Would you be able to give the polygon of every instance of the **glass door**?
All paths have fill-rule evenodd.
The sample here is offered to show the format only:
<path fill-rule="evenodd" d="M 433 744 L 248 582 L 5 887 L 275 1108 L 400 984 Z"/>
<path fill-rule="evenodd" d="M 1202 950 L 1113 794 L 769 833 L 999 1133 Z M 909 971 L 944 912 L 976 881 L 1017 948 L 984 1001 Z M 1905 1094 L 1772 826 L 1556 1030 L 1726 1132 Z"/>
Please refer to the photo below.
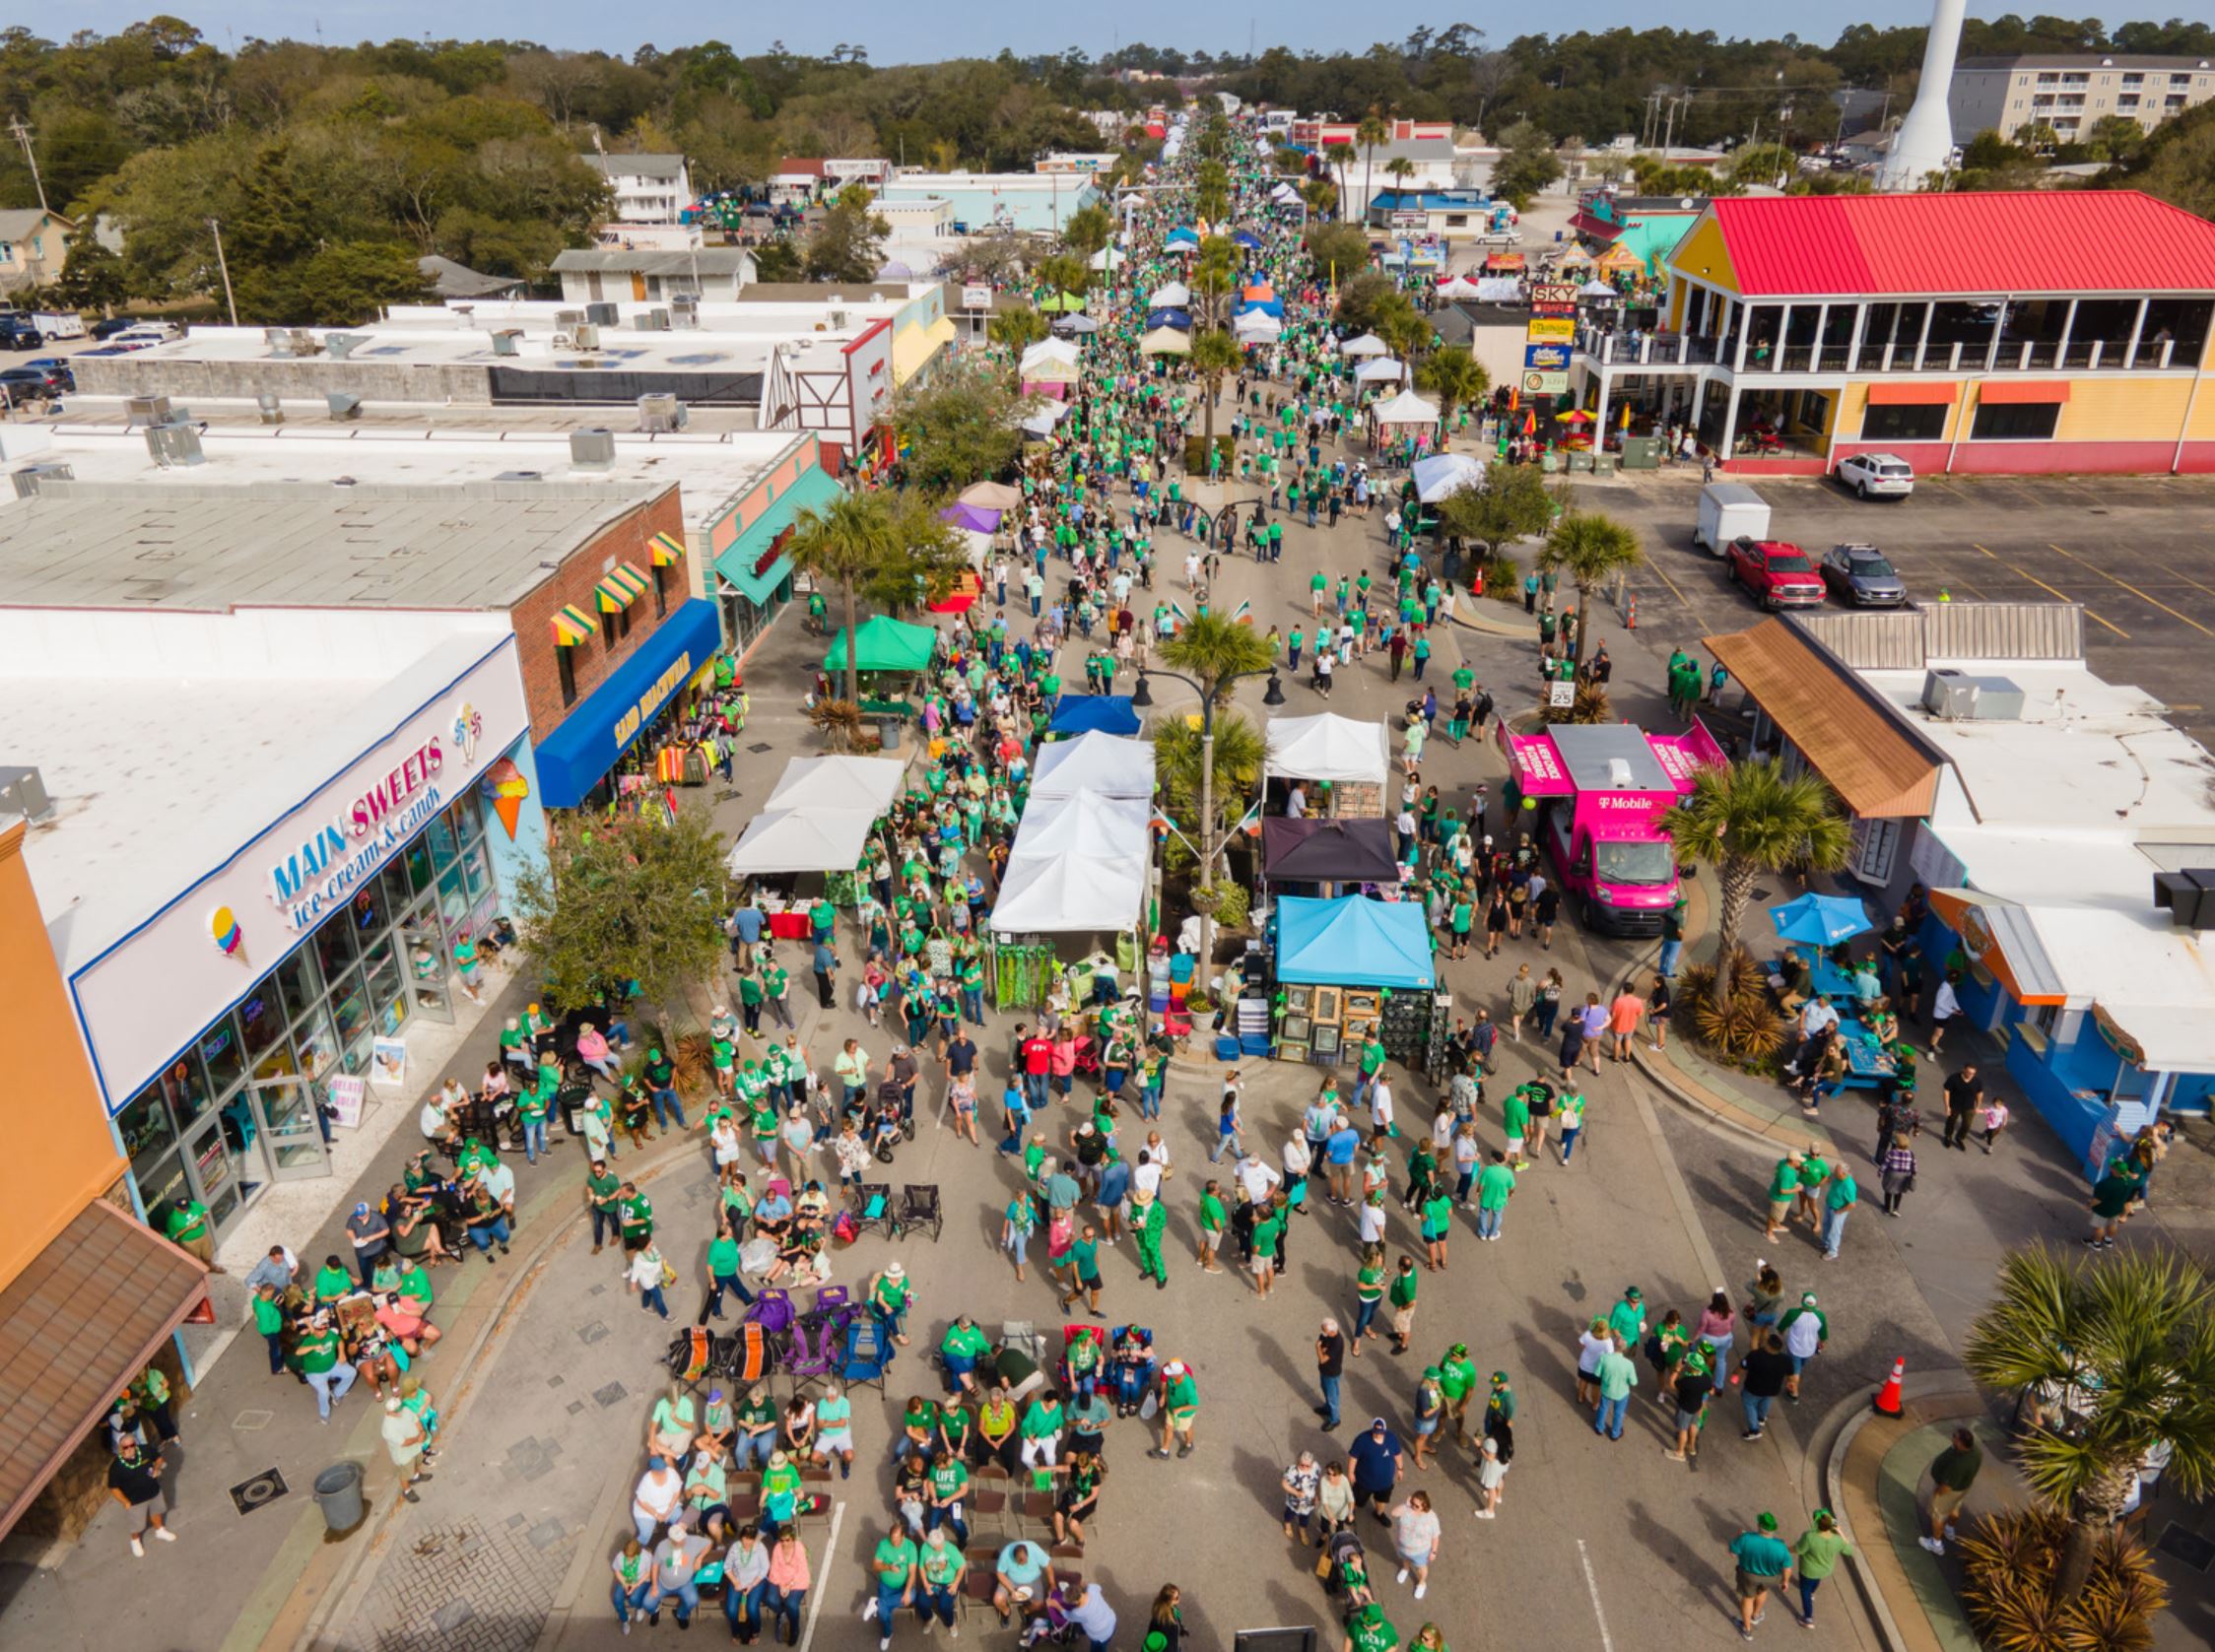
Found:
<path fill-rule="evenodd" d="M 262 1153 L 260 1125 L 242 1091 L 224 1107 L 197 1121 L 184 1139 L 185 1165 L 197 1199 L 207 1207 L 219 1237 L 229 1228 L 241 1210 L 260 1192 L 269 1178 Z"/>
<path fill-rule="evenodd" d="M 254 1109 L 260 1120 L 275 1179 L 279 1181 L 319 1177 L 329 1173 L 328 1154 L 318 1121 L 318 1104 L 324 1099 L 322 1082 L 296 1075 L 252 1091 Z"/>

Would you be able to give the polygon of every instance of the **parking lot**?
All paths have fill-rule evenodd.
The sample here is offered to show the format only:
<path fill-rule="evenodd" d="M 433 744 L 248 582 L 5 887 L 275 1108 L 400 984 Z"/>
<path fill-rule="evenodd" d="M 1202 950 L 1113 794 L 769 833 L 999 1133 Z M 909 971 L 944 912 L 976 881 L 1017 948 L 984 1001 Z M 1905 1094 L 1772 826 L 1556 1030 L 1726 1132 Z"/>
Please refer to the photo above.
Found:
<path fill-rule="evenodd" d="M 1822 479 L 1757 478 L 1752 484 L 1773 506 L 1773 533 L 1819 558 L 1837 543 L 1865 542 L 1880 546 L 1906 581 L 1912 601 L 1934 601 L 1943 590 L 1959 601 L 2067 600 L 2085 605 L 2089 665 L 2110 681 L 2137 684 L 2170 704 L 2179 723 L 2215 745 L 2215 478 L 1924 478 L 1906 500 L 1863 502 Z M 1723 562 L 1692 544 L 1699 482 L 1690 471 L 1583 490 L 1582 503 L 1623 516 L 1641 529 L 1650 565 L 1637 582 L 1642 628 L 1660 627 L 1672 646 L 1686 617 L 1704 633 L 1745 628 L 1759 615 L 1749 598 L 1726 580 Z"/>

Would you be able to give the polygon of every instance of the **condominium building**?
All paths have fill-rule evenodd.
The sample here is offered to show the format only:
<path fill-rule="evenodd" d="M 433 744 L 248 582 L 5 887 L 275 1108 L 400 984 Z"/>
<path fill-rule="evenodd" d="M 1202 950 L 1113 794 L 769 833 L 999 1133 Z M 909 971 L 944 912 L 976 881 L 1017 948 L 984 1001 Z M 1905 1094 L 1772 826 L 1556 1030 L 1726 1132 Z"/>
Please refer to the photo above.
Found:
<path fill-rule="evenodd" d="M 2215 96 L 2215 59 L 2185 56 L 2072 54 L 2027 54 L 2014 56 L 1964 58 L 1958 62 L 1949 90 L 1948 105 L 1956 141 L 1961 144 L 1989 129 L 2011 143 L 2024 127 L 2044 120 L 2062 142 L 2080 141 L 2106 116 L 2131 117 L 2148 131 Z"/>

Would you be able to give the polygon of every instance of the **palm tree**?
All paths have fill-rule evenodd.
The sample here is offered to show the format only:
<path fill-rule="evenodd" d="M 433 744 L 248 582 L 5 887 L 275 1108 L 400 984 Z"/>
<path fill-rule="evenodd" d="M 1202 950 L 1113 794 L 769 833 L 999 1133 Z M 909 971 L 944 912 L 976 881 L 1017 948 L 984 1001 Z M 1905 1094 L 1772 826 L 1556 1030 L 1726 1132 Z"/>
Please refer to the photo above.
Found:
<path fill-rule="evenodd" d="M 1226 800 L 1248 796 L 1260 779 L 1264 759 L 1264 741 L 1260 730 L 1244 716 L 1228 711 L 1214 721 L 1211 760 L 1208 740 L 1182 716 L 1161 719 L 1152 735 L 1163 801 L 1180 819 L 1198 823 L 1192 842 L 1202 844 L 1229 825 L 1208 812 L 1218 796 Z M 1227 800 L 1224 812 L 1233 813 Z"/>
<path fill-rule="evenodd" d="M 1223 302 L 1235 285 L 1237 269 L 1237 248 L 1227 236 L 1211 235 L 1202 242 L 1187 278 L 1188 289 L 1203 299 L 1202 318 L 1208 325 L 1221 325 L 1225 319 L 1222 312 Z"/>
<path fill-rule="evenodd" d="M 1339 189 L 1326 178 L 1313 177 L 1301 184 L 1301 192 L 1311 216 L 1316 219 L 1330 219 L 1335 212 L 1339 198 Z"/>
<path fill-rule="evenodd" d="M 1159 649 L 1165 665 L 1190 674 L 1200 685 L 1202 703 L 1200 782 L 1200 862 L 1198 885 L 1203 890 L 1212 885 L 1225 843 L 1217 837 L 1214 822 L 1214 754 L 1217 710 L 1226 704 L 1237 680 L 1271 669 L 1273 652 L 1251 627 L 1212 613 L 1200 613 L 1180 628 L 1176 635 Z M 1203 894 L 1194 904 L 1201 918 L 1201 956 L 1203 970 L 1211 960 L 1213 899 Z"/>
<path fill-rule="evenodd" d="M 1008 349 L 1019 356 L 1024 350 L 1047 336 L 1049 325 L 1044 316 L 1030 304 L 1021 304 L 993 314 L 987 325 L 987 335 L 991 342 Z"/>
<path fill-rule="evenodd" d="M 2009 1253 L 2000 1269 L 1997 1299 L 1974 1324 L 1962 1359 L 1976 1379 L 1995 1387 L 2069 1394 L 2073 1416 L 2061 1427 L 2030 1430 L 2018 1440 L 2019 1466 L 2034 1490 L 2070 1523 L 2052 1599 L 2072 1600 L 2087 1578 L 2098 1543 L 2117 1522 L 2147 1451 L 2160 1442 L 2172 1451 L 2165 1477 L 2189 1500 L 2203 1495 L 2215 1481 L 2215 1284 L 2199 1263 L 2178 1252 L 2127 1251 L 2081 1267 L 2041 1246 Z"/>
<path fill-rule="evenodd" d="M 1404 191 L 1406 180 L 1413 176 L 1416 169 L 1412 162 L 1403 157 L 1396 156 L 1388 160 L 1385 169 L 1389 178 L 1393 180 L 1396 191 Z"/>
<path fill-rule="evenodd" d="M 1847 864 L 1851 850 L 1851 826 L 1828 784 L 1814 773 L 1787 774 L 1778 759 L 1747 759 L 1726 765 L 1701 768 L 1694 777 L 1694 789 L 1659 822 L 1680 860 L 1708 866 L 1717 874 L 1721 894 L 1717 923 L 1718 952 L 1712 994 L 1717 1007 L 1729 1004 L 1736 989 L 1740 930 L 1756 879 L 1768 873 L 1835 871 Z"/>
<path fill-rule="evenodd" d="M 1374 330 L 1391 348 L 1402 364 L 1401 383 L 1405 386 L 1414 358 L 1429 347 L 1436 335 L 1432 321 L 1402 298 L 1379 317 Z"/>
<path fill-rule="evenodd" d="M 1113 219 L 1106 208 L 1095 202 L 1073 212 L 1063 228 L 1063 242 L 1070 252 L 1080 259 L 1089 259 L 1108 243 L 1113 231 Z"/>
<path fill-rule="evenodd" d="M 786 549 L 795 566 L 839 585 L 846 639 L 845 699 L 858 700 L 858 671 L 856 659 L 857 593 L 863 590 L 889 608 L 943 597 L 967 562 L 966 551 L 947 523 L 940 520 L 921 497 L 883 492 L 841 494 L 797 519 Z"/>
<path fill-rule="evenodd" d="M 1365 153 L 1364 216 L 1365 220 L 1374 201 L 1373 180 L 1375 148 L 1390 140 L 1390 129 L 1374 106 L 1357 126 L 1354 134 L 1355 142 L 1363 146 Z"/>
<path fill-rule="evenodd" d="M 1442 448 L 1444 440 L 1443 432 L 1451 423 L 1456 408 L 1480 400 L 1489 390 L 1489 374 L 1465 347 L 1447 347 L 1434 352 L 1424 363 L 1417 375 L 1418 386 L 1438 396 L 1442 409 Z"/>
<path fill-rule="evenodd" d="M 1050 288 L 1057 294 L 1082 294 L 1090 283 L 1091 272 L 1085 259 L 1068 252 L 1054 254 L 1040 261 L 1033 271 L 1034 279 Z"/>
<path fill-rule="evenodd" d="M 1205 444 L 1204 451 L 1211 461 L 1215 449 L 1215 411 L 1224 377 L 1240 368 L 1244 362 L 1243 352 L 1229 333 L 1220 329 L 1212 329 L 1193 336 L 1188 362 L 1191 368 L 1203 378 L 1207 392 L 1203 410 Z"/>
<path fill-rule="evenodd" d="M 1588 641 L 1589 604 L 1592 591 L 1644 562 L 1636 531 L 1603 513 L 1570 511 L 1557 522 L 1540 554 L 1539 566 L 1567 573 L 1578 594 L 1577 640 L 1572 658 L 1581 658 Z"/>

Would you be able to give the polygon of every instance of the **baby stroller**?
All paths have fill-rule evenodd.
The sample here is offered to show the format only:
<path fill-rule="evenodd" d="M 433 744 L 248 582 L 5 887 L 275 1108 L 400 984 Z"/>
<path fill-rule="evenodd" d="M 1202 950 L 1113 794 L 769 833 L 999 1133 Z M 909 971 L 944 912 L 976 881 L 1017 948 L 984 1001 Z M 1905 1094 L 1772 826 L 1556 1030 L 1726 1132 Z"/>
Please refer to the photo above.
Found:
<path fill-rule="evenodd" d="M 1325 1548 L 1327 1570 L 1321 1574 L 1327 1593 L 1337 1604 L 1342 1617 L 1349 1616 L 1374 1599 L 1367 1569 L 1366 1551 L 1359 1535 L 1351 1528 L 1332 1533 Z"/>
<path fill-rule="evenodd" d="M 1046 1593 L 1040 1599 L 1024 1603 L 1025 1622 L 1018 1647 L 1026 1649 L 1045 1644 L 1074 1645 L 1087 1640 L 1070 1617 L 1070 1612 L 1082 1604 L 1082 1588 L 1071 1582 Z"/>
<path fill-rule="evenodd" d="M 1153 1351 L 1153 1334 L 1150 1329 L 1133 1325 L 1114 1329 L 1109 1338 L 1110 1356 L 1107 1374 L 1117 1416 L 1127 1418 L 1137 1415 L 1159 1376 L 1159 1367 Z"/>

